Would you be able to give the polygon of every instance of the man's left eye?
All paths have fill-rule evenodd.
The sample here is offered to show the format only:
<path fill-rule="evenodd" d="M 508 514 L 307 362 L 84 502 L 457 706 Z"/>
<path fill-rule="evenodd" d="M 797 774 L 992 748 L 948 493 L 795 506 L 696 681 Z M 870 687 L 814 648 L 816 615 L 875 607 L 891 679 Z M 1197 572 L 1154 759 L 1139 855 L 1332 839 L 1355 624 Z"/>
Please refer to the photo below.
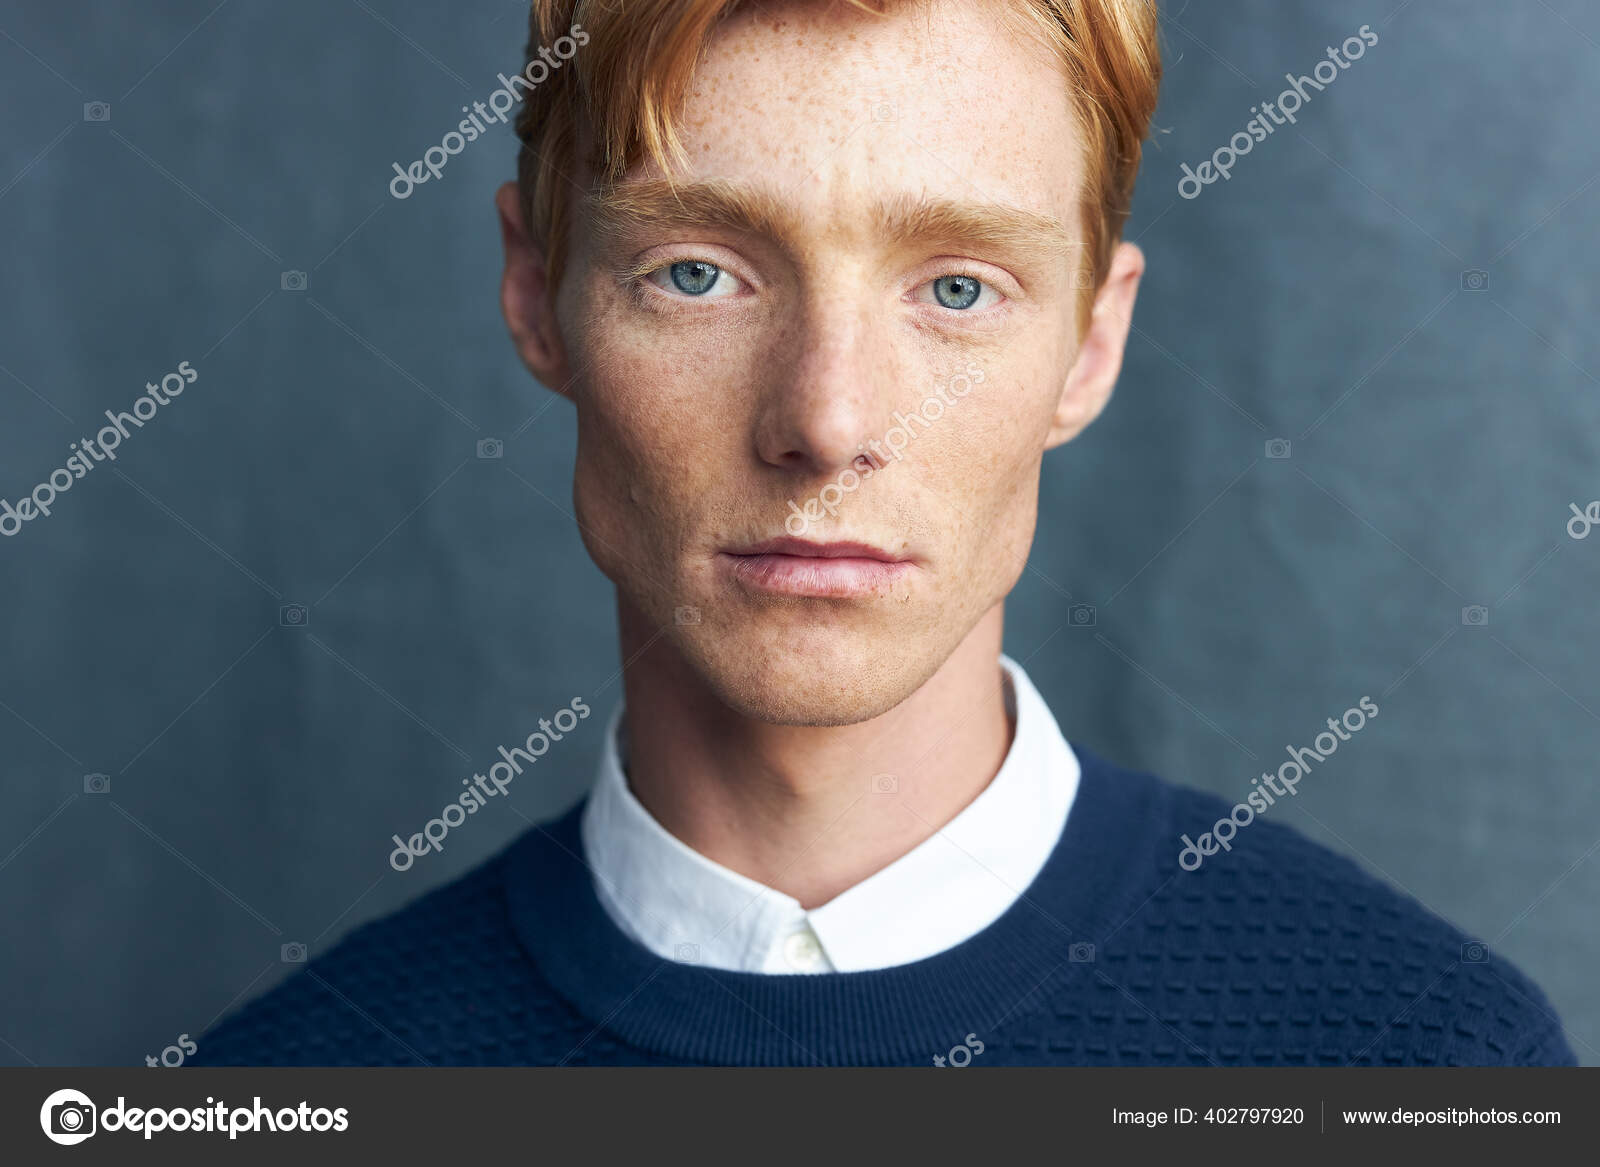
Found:
<path fill-rule="evenodd" d="M 975 278 L 963 275 L 944 275 L 918 288 L 918 301 L 935 303 L 945 308 L 957 311 L 969 311 L 975 308 L 988 307 L 998 299 L 998 293 Z"/>
<path fill-rule="evenodd" d="M 738 290 L 739 284 L 737 278 L 713 264 L 702 260 L 687 260 L 666 265 L 649 274 L 646 278 L 665 291 L 692 298 L 718 298 L 732 294 Z"/>

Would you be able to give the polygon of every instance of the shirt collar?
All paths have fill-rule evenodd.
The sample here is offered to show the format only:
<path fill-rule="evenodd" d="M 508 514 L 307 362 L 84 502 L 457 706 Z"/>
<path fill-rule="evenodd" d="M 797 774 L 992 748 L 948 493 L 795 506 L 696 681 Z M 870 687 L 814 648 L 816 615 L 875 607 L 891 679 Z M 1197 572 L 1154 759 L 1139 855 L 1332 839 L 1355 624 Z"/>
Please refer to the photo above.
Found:
<path fill-rule="evenodd" d="M 808 929 L 823 949 L 822 969 L 845 972 L 888 967 L 930 957 L 976 934 L 1002 915 L 1032 882 L 1059 840 L 1077 790 L 1081 767 L 1048 708 L 1020 665 L 1002 654 L 999 662 L 1009 682 L 1007 696 L 1017 721 L 1012 744 L 997 774 L 978 796 L 938 832 L 899 859 L 808 913 L 791 897 L 718 864 L 676 838 L 656 821 L 629 790 L 624 770 L 626 743 L 624 711 L 620 705 L 609 719 L 596 782 L 581 819 L 582 838 L 599 900 L 617 927 L 660 957 L 744 972 L 802 971 L 783 966 L 784 941 Z"/>

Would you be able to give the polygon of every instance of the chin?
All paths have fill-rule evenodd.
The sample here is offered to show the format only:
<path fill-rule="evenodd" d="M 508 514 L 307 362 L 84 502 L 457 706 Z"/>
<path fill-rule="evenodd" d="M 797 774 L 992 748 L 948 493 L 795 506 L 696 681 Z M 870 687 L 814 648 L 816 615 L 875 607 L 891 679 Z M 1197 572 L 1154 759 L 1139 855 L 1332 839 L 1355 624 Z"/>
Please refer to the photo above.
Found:
<path fill-rule="evenodd" d="M 938 669 L 947 655 L 938 656 L 932 645 L 909 646 L 903 632 L 864 635 L 821 623 L 802 629 L 707 629 L 708 634 L 690 635 L 679 648 L 690 667 L 725 706 L 741 716 L 779 725 L 830 727 L 860 723 L 884 715 L 918 690 Z"/>

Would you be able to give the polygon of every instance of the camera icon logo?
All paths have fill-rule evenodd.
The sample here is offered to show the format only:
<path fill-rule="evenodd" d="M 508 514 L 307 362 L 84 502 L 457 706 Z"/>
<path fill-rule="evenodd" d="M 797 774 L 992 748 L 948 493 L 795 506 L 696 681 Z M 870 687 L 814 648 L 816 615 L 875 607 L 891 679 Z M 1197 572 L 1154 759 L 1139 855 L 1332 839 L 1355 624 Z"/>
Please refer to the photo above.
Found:
<path fill-rule="evenodd" d="M 870 792 L 878 794 L 892 794 L 898 792 L 898 779 L 894 774 L 881 773 L 873 776 L 870 782 Z"/>
<path fill-rule="evenodd" d="M 111 107 L 109 103 L 96 101 L 84 103 L 83 110 L 83 121 L 88 122 L 108 122 L 111 118 Z"/>
<path fill-rule="evenodd" d="M 305 271 L 293 270 L 282 272 L 280 282 L 281 290 L 291 292 L 306 292 L 308 285 L 308 279 Z"/>
<path fill-rule="evenodd" d="M 1097 625 L 1097 610 L 1095 606 L 1090 604 L 1077 604 L 1071 606 L 1068 611 L 1070 624 L 1077 627 L 1091 627 Z"/>
<path fill-rule="evenodd" d="M 1479 269 L 1470 269 L 1462 272 L 1461 279 L 1461 286 L 1463 290 L 1472 291 L 1480 291 L 1488 289 L 1490 281 L 1489 272 Z"/>
<path fill-rule="evenodd" d="M 299 942 L 291 942 L 282 945 L 280 949 L 281 963 L 304 963 L 307 958 L 306 944 Z"/>
<path fill-rule="evenodd" d="M 699 945 L 694 943 L 680 943 L 675 946 L 675 959 L 680 962 L 687 963 L 699 963 Z"/>
<path fill-rule="evenodd" d="M 1087 290 L 1093 288 L 1093 273 L 1084 269 L 1073 270 L 1071 281 L 1071 287 L 1075 290 Z"/>
<path fill-rule="evenodd" d="M 1096 958 L 1096 946 L 1091 942 L 1076 942 L 1069 947 L 1068 956 L 1069 962 L 1076 963 L 1093 963 Z"/>
<path fill-rule="evenodd" d="M 97 1128 L 97 1111 L 94 1103 L 83 1093 L 70 1089 L 61 1089 L 50 1094 L 41 1106 L 40 1119 L 42 1130 L 52 1142 L 63 1145 L 75 1145 L 94 1135 Z"/>
<path fill-rule="evenodd" d="M 1464 626 L 1479 627 L 1487 626 L 1489 622 L 1489 609 L 1482 605 L 1470 605 L 1462 608 L 1461 613 L 1461 622 Z"/>
<path fill-rule="evenodd" d="M 882 123 L 898 121 L 898 107 L 896 102 L 886 100 L 875 102 L 872 107 L 871 116 L 873 122 Z"/>
<path fill-rule="evenodd" d="M 108 775 L 101 773 L 92 773 L 84 776 L 84 794 L 109 794 L 111 786 L 111 781 Z"/>
<path fill-rule="evenodd" d="M 503 458 L 503 440 L 495 438 L 487 438 L 477 441 L 477 457 L 481 460 L 494 460 Z"/>
<path fill-rule="evenodd" d="M 697 607 L 689 606 L 678 606 L 674 612 L 674 622 L 679 625 L 697 625 L 701 623 L 701 612 Z"/>
<path fill-rule="evenodd" d="M 1282 460 L 1291 458 L 1291 443 L 1289 439 L 1276 438 L 1265 441 L 1265 457 L 1274 460 Z"/>
<path fill-rule="evenodd" d="M 309 622 L 309 611 L 306 606 L 299 604 L 288 604 L 280 607 L 279 618 L 281 627 L 306 627 Z"/>
<path fill-rule="evenodd" d="M 1487 945 L 1480 941 L 1470 941 L 1462 945 L 1461 957 L 1462 963 L 1482 963 L 1487 961 L 1488 957 Z"/>

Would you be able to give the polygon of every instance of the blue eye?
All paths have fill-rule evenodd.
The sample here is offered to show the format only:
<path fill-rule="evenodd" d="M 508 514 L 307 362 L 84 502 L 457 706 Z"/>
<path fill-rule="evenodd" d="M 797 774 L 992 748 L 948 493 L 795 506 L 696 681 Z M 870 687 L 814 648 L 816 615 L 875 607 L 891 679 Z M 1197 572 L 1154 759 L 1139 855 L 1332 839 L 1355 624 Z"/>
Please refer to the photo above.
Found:
<path fill-rule="evenodd" d="M 711 262 L 701 259 L 688 259 L 664 264 L 645 275 L 645 279 L 673 297 L 713 300 L 739 295 L 746 288 L 740 279 L 730 272 Z"/>
<path fill-rule="evenodd" d="M 947 275 L 933 281 L 933 291 L 938 303 L 944 307 L 957 310 L 964 310 L 973 306 L 979 298 L 983 289 L 982 282 L 967 276 L 957 275 Z"/>
<path fill-rule="evenodd" d="M 698 260 L 673 263 L 670 268 L 670 273 L 673 284 L 679 291 L 692 296 L 701 296 L 710 291 L 716 284 L 721 273 L 721 269 L 711 264 Z"/>

